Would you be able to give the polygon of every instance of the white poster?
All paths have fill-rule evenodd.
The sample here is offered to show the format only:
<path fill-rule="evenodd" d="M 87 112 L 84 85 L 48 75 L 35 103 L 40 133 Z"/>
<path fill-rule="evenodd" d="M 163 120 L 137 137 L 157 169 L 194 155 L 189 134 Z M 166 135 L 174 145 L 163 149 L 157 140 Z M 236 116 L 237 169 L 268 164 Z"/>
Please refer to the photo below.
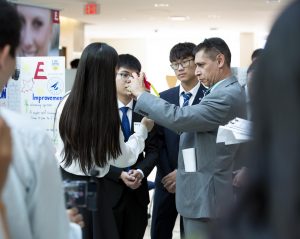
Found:
<path fill-rule="evenodd" d="M 20 73 L 18 81 L 10 79 L 7 85 L 6 92 L 1 94 L 5 94 L 5 99 L 2 97 L 1 101 L 6 102 L 0 104 L 5 105 L 10 109 L 27 115 L 33 120 L 38 122 L 38 124 L 45 128 L 51 138 L 53 137 L 53 127 L 55 112 L 58 104 L 63 97 L 65 92 L 65 57 L 20 57 L 18 60 L 17 69 L 19 66 Z"/>

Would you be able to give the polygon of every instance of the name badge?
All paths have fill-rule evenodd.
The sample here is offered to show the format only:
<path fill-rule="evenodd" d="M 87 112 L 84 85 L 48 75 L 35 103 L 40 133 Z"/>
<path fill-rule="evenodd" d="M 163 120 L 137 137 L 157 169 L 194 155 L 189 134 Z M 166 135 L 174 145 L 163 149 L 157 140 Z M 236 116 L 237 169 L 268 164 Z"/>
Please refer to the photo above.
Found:
<path fill-rule="evenodd" d="M 141 126 L 141 122 L 134 122 L 134 132 L 137 132 Z"/>

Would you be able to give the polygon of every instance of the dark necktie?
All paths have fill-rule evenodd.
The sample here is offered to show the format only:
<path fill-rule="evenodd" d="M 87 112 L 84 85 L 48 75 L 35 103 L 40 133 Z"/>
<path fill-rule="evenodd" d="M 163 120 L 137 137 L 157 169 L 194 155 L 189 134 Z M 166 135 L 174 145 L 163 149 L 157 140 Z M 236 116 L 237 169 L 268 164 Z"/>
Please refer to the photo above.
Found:
<path fill-rule="evenodd" d="M 206 95 L 210 94 L 211 89 L 207 89 L 204 94 L 204 96 L 208 96 Z"/>
<path fill-rule="evenodd" d="M 125 142 L 127 141 L 131 134 L 129 119 L 128 120 L 127 112 L 129 108 L 127 107 L 121 107 L 120 110 L 121 110 L 123 115 L 122 114 L 121 126 L 123 133 L 125 141 Z"/>
<path fill-rule="evenodd" d="M 192 95 L 192 93 L 188 92 L 187 93 L 183 92 L 182 91 L 182 95 L 184 99 L 184 101 L 182 107 L 187 106 L 189 105 L 189 101 Z"/>

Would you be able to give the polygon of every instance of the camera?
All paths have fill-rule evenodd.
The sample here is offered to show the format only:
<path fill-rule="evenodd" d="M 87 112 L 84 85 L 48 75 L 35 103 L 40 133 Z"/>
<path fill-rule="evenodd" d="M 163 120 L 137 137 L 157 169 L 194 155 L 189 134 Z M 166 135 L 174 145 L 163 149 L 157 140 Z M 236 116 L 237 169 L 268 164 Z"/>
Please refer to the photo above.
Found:
<path fill-rule="evenodd" d="M 12 76 L 10 77 L 14 80 L 17 81 L 19 79 L 20 73 L 20 69 L 18 69 L 16 68 Z"/>
<path fill-rule="evenodd" d="M 12 79 L 16 81 L 19 80 L 20 74 L 20 59 L 18 56 L 16 59 L 16 65 L 15 70 L 12 76 L 11 77 Z"/>
<path fill-rule="evenodd" d="M 87 205 L 87 182 L 85 181 L 64 181 L 63 183 L 65 195 L 66 206 L 67 208 L 76 207 L 86 207 Z"/>
<path fill-rule="evenodd" d="M 91 211 L 97 211 L 97 185 L 95 180 L 93 179 L 98 175 L 98 171 L 94 170 L 97 172 L 91 172 L 91 176 L 89 180 L 88 181 L 80 180 L 67 180 L 63 181 L 63 183 L 65 198 L 66 208 L 79 207 L 86 208 Z"/>

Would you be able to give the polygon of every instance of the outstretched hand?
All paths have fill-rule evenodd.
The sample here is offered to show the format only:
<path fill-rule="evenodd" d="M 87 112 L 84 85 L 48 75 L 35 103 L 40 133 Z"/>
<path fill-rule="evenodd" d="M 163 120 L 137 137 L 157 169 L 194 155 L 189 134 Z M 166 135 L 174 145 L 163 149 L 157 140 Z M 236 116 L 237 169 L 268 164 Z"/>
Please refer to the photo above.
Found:
<path fill-rule="evenodd" d="M 70 221 L 77 224 L 82 228 L 85 226 L 83 219 L 83 217 L 79 212 L 77 208 L 73 207 L 73 208 L 67 210 L 67 213 Z"/>
<path fill-rule="evenodd" d="M 125 87 L 127 90 L 128 95 L 135 99 L 139 96 L 144 92 L 147 91 L 144 84 L 144 77 L 145 75 L 142 71 L 139 75 L 135 73 L 132 73 L 132 77 L 130 77 L 127 81 L 125 85 Z"/>

